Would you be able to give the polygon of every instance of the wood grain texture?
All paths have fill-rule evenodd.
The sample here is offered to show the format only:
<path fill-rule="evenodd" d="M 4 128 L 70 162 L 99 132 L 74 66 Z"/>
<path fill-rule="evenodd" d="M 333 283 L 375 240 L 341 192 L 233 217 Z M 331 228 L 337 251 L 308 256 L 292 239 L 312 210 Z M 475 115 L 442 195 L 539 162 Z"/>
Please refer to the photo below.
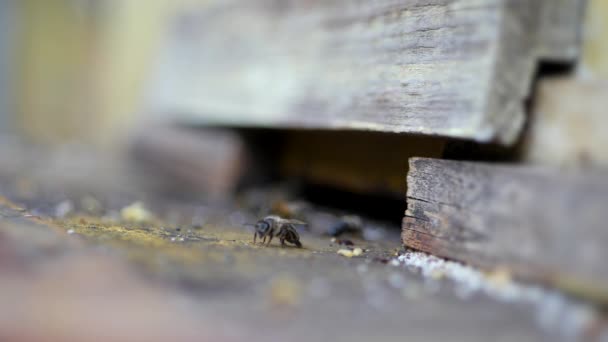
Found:
<path fill-rule="evenodd" d="M 577 59 L 580 53 L 582 40 L 584 15 L 587 8 L 587 0 L 574 1 L 566 0 L 555 0 L 553 1 L 543 1 L 544 7 L 541 14 L 541 28 L 539 41 L 540 47 L 540 55 L 543 60 L 566 61 L 573 61 Z"/>
<path fill-rule="evenodd" d="M 408 207 L 403 223 L 403 242 L 408 247 L 488 268 L 507 266 L 519 277 L 547 282 L 584 296 L 608 303 L 608 268 L 605 262 L 608 258 L 608 231 L 605 226 L 608 221 L 608 178 L 606 174 L 584 173 L 563 173 L 552 169 L 496 165 L 420 158 L 412 158 L 408 178 Z"/>
<path fill-rule="evenodd" d="M 322 0 L 234 0 L 209 2 L 198 10 L 191 10 L 177 22 L 168 44 L 150 106 L 157 111 L 182 114 L 182 119 L 191 122 L 250 126 L 369 130 L 387 132 L 401 132 L 513 143 L 524 121 L 522 104 L 528 93 L 535 66 L 539 58 L 572 59 L 578 50 L 570 35 L 578 30 L 578 16 L 569 14 L 582 3 L 570 0 L 564 8 L 556 8 L 553 1 L 495 0 L 376 0 L 372 1 Z M 568 20 L 555 21 L 556 16 Z"/>

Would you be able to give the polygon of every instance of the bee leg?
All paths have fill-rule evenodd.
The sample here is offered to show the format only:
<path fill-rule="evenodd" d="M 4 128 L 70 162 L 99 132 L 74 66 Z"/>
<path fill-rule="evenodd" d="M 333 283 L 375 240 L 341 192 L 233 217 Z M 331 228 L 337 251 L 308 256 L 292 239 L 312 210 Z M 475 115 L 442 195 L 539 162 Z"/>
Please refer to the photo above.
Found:
<path fill-rule="evenodd" d="M 257 233 L 258 232 L 254 233 L 253 242 L 254 245 L 256 243 Z"/>
<path fill-rule="evenodd" d="M 285 247 L 285 240 L 284 239 L 280 239 L 281 245 L 281 247 Z"/>
<path fill-rule="evenodd" d="M 273 238 L 273 235 L 270 235 L 269 237 L 268 244 L 267 242 L 266 246 L 269 246 Z"/>

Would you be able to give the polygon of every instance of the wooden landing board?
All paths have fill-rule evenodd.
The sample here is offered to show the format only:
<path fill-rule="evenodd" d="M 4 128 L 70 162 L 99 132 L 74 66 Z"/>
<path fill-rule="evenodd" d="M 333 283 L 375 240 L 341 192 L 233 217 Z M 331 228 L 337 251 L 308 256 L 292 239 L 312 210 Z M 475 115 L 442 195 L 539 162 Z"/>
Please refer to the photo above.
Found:
<path fill-rule="evenodd" d="M 537 61 L 543 59 L 563 61 L 575 59 L 578 53 L 579 22 L 584 1 L 552 0 L 356 0 L 232 0 L 228 1 L 210 1 L 188 10 L 176 23 L 167 43 L 150 104 L 151 110 L 180 116 L 185 122 L 245 126 L 334 129 L 347 129 L 410 133 L 512 143 L 519 132 L 524 120 L 522 105 L 528 94 Z"/>
<path fill-rule="evenodd" d="M 608 174 L 562 173 L 552 169 L 497 165 L 430 159 L 412 158 L 408 178 L 408 209 L 404 218 L 402 238 L 405 246 L 487 268 L 506 266 L 516 275 L 529 279 L 540 280 L 590 298 L 608 303 L 608 228 Z"/>
<path fill-rule="evenodd" d="M 129 336 L 125 340 L 146 341 L 324 341 L 377 340 L 380 335 L 382 341 L 440 341 L 449 336 L 450 341 L 531 341 L 554 340 L 562 335 L 558 332 L 543 328 L 535 323 L 536 313 L 531 305 L 509 305 L 481 295 L 465 300 L 457 298 L 449 280 L 439 280 L 442 285 L 431 291 L 425 288 L 425 281 L 420 274 L 372 261 L 376 258 L 388 256 L 396 241 L 368 243 L 355 239 L 356 244 L 366 249 L 364 256 L 347 260 L 336 253 L 340 246 L 329 246 L 328 238 L 306 234 L 304 249 L 252 246 L 250 231 L 229 223 L 228 218 L 187 234 L 187 242 L 172 241 L 170 237 L 179 234 L 166 220 L 143 224 L 105 221 L 100 217 L 88 216 L 62 220 L 25 218 L 19 216 L 26 214 L 0 195 L 0 301 L 5 305 L 4 314 L 0 316 L 0 341 L 88 341 L 107 340 L 109 336 Z M 403 280 L 400 288 L 388 287 L 385 283 L 396 276 Z M 382 301 L 372 306 L 371 294 L 381 295 Z M 188 209 L 177 205 L 172 209 L 184 214 Z M 591 333 L 585 329 L 579 333 L 584 336 Z"/>

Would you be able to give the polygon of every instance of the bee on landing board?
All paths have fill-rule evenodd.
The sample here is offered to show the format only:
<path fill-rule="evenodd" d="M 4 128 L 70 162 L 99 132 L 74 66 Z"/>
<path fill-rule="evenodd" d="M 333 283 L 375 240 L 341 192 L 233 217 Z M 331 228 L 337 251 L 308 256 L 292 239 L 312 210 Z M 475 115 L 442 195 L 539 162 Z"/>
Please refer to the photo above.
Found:
<path fill-rule="evenodd" d="M 305 225 L 306 223 L 296 220 L 284 219 L 278 216 L 271 215 L 260 220 L 254 225 L 255 229 L 253 241 L 254 245 L 258 236 L 262 240 L 262 244 L 266 243 L 267 247 L 270 243 L 275 235 L 280 239 L 281 247 L 284 247 L 286 242 L 301 248 L 302 246 L 299 235 L 294 225 Z"/>

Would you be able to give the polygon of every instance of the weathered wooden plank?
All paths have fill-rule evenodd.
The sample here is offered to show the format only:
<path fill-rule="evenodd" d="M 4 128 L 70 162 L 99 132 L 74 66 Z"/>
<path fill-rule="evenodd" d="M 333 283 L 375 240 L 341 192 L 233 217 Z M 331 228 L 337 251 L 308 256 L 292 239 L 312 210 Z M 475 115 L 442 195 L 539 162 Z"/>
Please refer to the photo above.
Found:
<path fill-rule="evenodd" d="M 334 341 L 353 341 L 357 337 L 394 336 L 383 340 L 398 341 L 411 336 L 408 340 L 439 340 L 448 335 L 452 341 L 486 341 L 494 335 L 503 336 L 500 340 L 540 340 L 564 334 L 539 327 L 535 322 L 536 315 L 531 305 L 504 305 L 483 295 L 458 301 L 445 280 L 439 295 L 424 288 L 424 278 L 417 274 L 371 262 L 369 254 L 346 265 L 335 253 L 319 252 L 327 249 L 327 238 L 306 236 L 307 248 L 276 250 L 249 247 L 250 231 L 235 229 L 226 223 L 206 225 L 204 233 L 231 240 L 219 245 L 216 238 L 189 238 L 187 244 L 172 243 L 159 223 L 138 227 L 126 227 L 120 222 L 76 224 L 80 219 L 56 221 L 19 217 L 25 213 L 0 196 L 0 278 L 0 298 L 5 307 L 0 319 L 0 338 L 4 341 L 74 340 L 87 341 L 106 339 L 108 335 L 127 336 L 136 341 L 167 341 L 170 337 L 186 341 L 210 340 L 289 341 L 329 340 Z M 362 306 L 370 307 L 365 290 L 369 291 L 368 278 L 379 283 L 371 291 L 383 294 L 382 310 L 374 310 L 375 319 L 371 320 L 368 315 L 340 315 L 335 312 L 354 312 Z M 269 326 L 287 312 L 292 323 L 279 329 L 260 330 L 260 326 Z M 275 295 L 276 280 L 286 279 L 290 297 Z M 403 284 L 387 289 L 380 286 L 392 274 L 398 274 Z M 322 260 L 313 263 L 296 253 L 313 253 L 321 255 Z M 61 316 L 59 321 L 40 319 L 40 313 Z M 366 264 L 365 278 L 354 270 L 361 264 Z M 238 338 L 223 338 L 225 327 L 233 334 L 238 332 Z M 225 254 L 235 259 L 233 266 L 222 259 Z M 151 322 L 155 323 L 152 329 L 139 328 Z M 320 278 L 325 287 L 313 286 Z M 377 248 L 377 244 L 366 244 L 361 247 Z M 231 317 L 219 323 L 216 317 Z M 576 333 L 587 334 L 585 326 Z M 331 293 L 320 298 L 316 293 Z M 407 290 L 411 293 L 408 297 L 401 293 Z M 179 305 L 181 300 L 193 305 Z M 85 220 L 96 220 L 89 216 Z"/>
<path fill-rule="evenodd" d="M 541 13 L 541 27 L 539 39 L 541 58 L 545 60 L 569 61 L 574 61 L 579 56 L 583 26 L 582 24 L 587 3 L 587 0 L 576 1 L 564 0 L 543 1 L 544 7 Z"/>
<path fill-rule="evenodd" d="M 498 165 L 419 158 L 412 158 L 408 178 L 408 207 L 403 223 L 403 241 L 406 246 L 488 268 L 506 265 L 518 276 L 530 279 L 541 280 L 608 303 L 608 268 L 605 262 L 608 258 L 608 231 L 605 226 L 608 221 L 608 178 L 606 174 L 594 173 L 563 173 L 552 169 Z"/>
<path fill-rule="evenodd" d="M 535 94 L 529 120 L 528 126 L 519 149 L 521 160 L 528 163 L 574 168 L 599 167 L 608 167 L 608 152 L 605 147 L 608 143 L 608 137 L 603 129 L 608 126 L 608 119 L 605 114 L 608 103 L 608 74 L 602 71 L 608 59 L 608 47 L 605 37 L 608 32 L 608 25 L 605 19 L 605 14 L 608 9 L 608 2 L 591 0 L 589 4 L 583 27 L 584 33 L 577 72 L 566 76 L 541 78 L 536 85 Z M 556 19 L 569 20 L 562 15 L 556 15 Z M 573 5 L 564 3 L 566 9 Z M 560 37 L 566 37 L 561 32 Z M 544 42 L 551 42 L 549 38 Z"/>
<path fill-rule="evenodd" d="M 187 122 L 230 124 L 248 126 L 332 128 L 414 133 L 510 143 L 516 138 L 523 121 L 522 103 L 527 94 L 538 58 L 571 59 L 576 50 L 569 33 L 578 31 L 578 16 L 570 16 L 570 9 L 580 7 L 580 1 L 571 1 L 564 8 L 556 9 L 553 1 L 493 0 L 385 0 L 363 1 L 341 0 L 321 1 L 234 0 L 207 2 L 198 13 L 191 11 L 179 21 L 169 40 L 150 107 L 158 111 L 181 113 Z M 555 16 L 569 20 L 554 21 Z"/>
<path fill-rule="evenodd" d="M 0 341 L 27 341 L 52 340 L 87 341 L 106 339 L 110 336 L 129 336 L 128 340 L 143 341 L 201 341 L 245 340 L 250 341 L 344 341 L 375 340 L 381 335 L 383 341 L 461 341 L 534 341 L 571 339 L 598 335 L 589 328 L 597 319 L 593 310 L 556 297 L 554 293 L 539 291 L 537 300 L 530 301 L 525 294 L 530 290 L 518 284 L 509 284 L 516 294 L 509 304 L 497 301 L 497 294 L 486 295 L 475 289 L 475 295 L 456 297 L 459 292 L 449 276 L 434 279 L 402 267 L 387 267 L 373 259 L 387 256 L 397 244 L 394 240 L 368 242 L 354 238 L 356 245 L 366 249 L 363 256 L 346 261 L 335 253 L 341 246 L 328 246 L 327 238 L 310 234 L 303 235 L 306 244 L 304 249 L 257 248 L 251 245 L 251 232 L 230 222 L 228 215 L 195 231 L 175 230 L 174 223 L 159 210 L 152 212 L 158 220 L 138 225 L 75 213 L 72 218 L 60 219 L 21 217 L 28 214 L 0 195 L 0 300 L 5 306 L 0 317 Z M 184 221 L 193 221 L 191 206 L 199 208 L 200 202 L 187 203 L 172 201 L 159 205 L 183 216 Z M 441 260 L 429 259 L 416 267 L 427 268 Z M 466 277 L 461 286 L 468 288 L 475 285 Z M 59 320 L 41 319 L 41 314 L 60 317 Z M 259 329 L 278 323 L 289 323 L 273 329 Z M 580 321 L 580 313 L 571 314 L 576 309 L 590 316 Z M 186 241 L 173 241 L 176 235 L 185 237 Z"/>

